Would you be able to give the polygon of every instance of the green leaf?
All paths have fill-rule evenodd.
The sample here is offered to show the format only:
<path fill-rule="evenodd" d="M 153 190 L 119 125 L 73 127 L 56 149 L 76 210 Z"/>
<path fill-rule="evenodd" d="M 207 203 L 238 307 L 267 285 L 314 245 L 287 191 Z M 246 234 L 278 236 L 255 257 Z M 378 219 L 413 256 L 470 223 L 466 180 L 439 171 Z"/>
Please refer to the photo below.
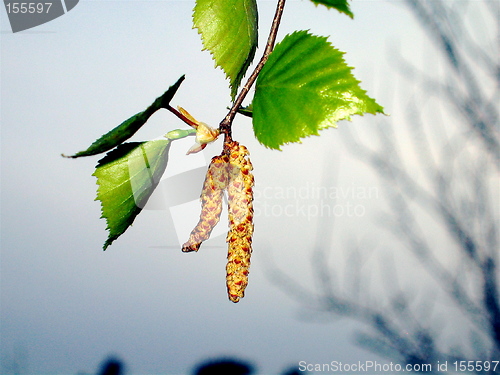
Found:
<path fill-rule="evenodd" d="M 265 146 L 280 150 L 280 146 L 290 142 L 300 142 L 300 138 L 312 135 L 319 135 L 318 131 L 327 127 L 336 127 L 336 122 L 345 119 L 350 120 L 351 115 L 369 113 L 374 114 L 378 112 L 383 113 L 383 108 L 368 96 L 351 73 L 351 69 L 342 58 L 343 53 L 332 47 L 325 37 L 314 36 L 305 31 L 298 31 L 286 36 L 275 48 L 259 75 L 256 84 L 256 89 L 253 101 L 253 125 L 256 138 Z"/>
<path fill-rule="evenodd" d="M 63 156 L 71 158 L 76 158 L 84 156 L 89 156 L 99 154 L 108 151 L 124 142 L 136 133 L 156 111 L 162 108 L 167 108 L 169 104 L 183 80 L 186 76 L 182 75 L 174 85 L 170 86 L 168 90 L 161 96 L 156 99 L 146 110 L 135 115 L 125 121 L 98 139 L 90 145 L 88 149 L 79 152 L 71 156 Z"/>
<path fill-rule="evenodd" d="M 231 95 L 234 101 L 239 85 L 248 67 L 254 58 L 258 36 L 258 17 L 256 0 L 196 0 L 193 16 L 193 23 L 202 37 L 204 49 L 210 51 L 217 66 L 221 67 L 230 81 Z"/>
<path fill-rule="evenodd" d="M 348 0 L 310 0 L 317 5 L 320 4 L 324 5 L 328 8 L 333 8 L 338 10 L 338 11 L 347 15 L 351 18 L 354 18 L 354 16 L 350 9 L 350 7 L 347 1 Z"/>
<path fill-rule="evenodd" d="M 128 228 L 143 208 L 156 187 L 167 165 L 169 149 L 171 142 L 168 138 L 146 142 L 134 142 L 122 144 L 112 151 L 99 161 L 93 175 L 97 177 L 98 190 L 96 200 L 101 201 L 102 214 L 101 218 L 105 218 L 107 222 L 107 228 L 109 235 L 103 247 L 104 250 Z"/>

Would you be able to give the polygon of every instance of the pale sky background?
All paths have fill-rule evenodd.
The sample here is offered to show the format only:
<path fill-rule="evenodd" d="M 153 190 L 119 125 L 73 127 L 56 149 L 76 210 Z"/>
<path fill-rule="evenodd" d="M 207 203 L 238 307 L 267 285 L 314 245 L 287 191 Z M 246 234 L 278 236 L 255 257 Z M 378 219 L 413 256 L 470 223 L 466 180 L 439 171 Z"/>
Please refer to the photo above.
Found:
<path fill-rule="evenodd" d="M 216 125 L 228 111 L 229 90 L 222 71 L 214 69 L 209 52 L 202 52 L 200 37 L 190 26 L 194 1 L 116 1 L 82 0 L 71 12 L 49 23 L 12 35 L 4 9 L 1 13 L 1 359 L 5 374 L 12 360 L 20 361 L 26 374 L 58 374 L 95 373 L 101 361 L 110 354 L 125 360 L 128 374 L 188 374 L 196 363 L 211 357 L 233 356 L 252 362 L 260 374 L 275 374 L 304 360 L 310 363 L 384 361 L 352 343 L 357 325 L 347 320 L 312 321 L 298 311 L 297 304 L 269 280 L 270 259 L 288 274 L 308 285 L 312 284 L 310 261 L 317 230 L 318 215 L 308 218 L 299 211 L 283 214 L 286 206 L 304 205 L 316 211 L 321 203 L 309 195 L 314 187 L 331 187 L 344 194 L 334 203 L 347 211 L 332 220 L 330 235 L 333 240 L 332 259 L 345 257 L 350 241 L 373 241 L 373 257 L 377 258 L 388 240 L 374 224 L 387 188 L 343 146 L 346 128 L 359 132 L 381 125 L 375 116 L 356 117 L 299 144 L 284 147 L 282 152 L 267 150 L 254 139 L 250 121 L 239 115 L 234 126 L 234 138 L 250 148 L 256 182 L 256 218 L 251 273 L 245 298 L 235 305 L 227 299 L 225 283 L 226 247 L 223 234 L 212 239 L 195 254 L 181 254 L 177 233 L 190 230 L 197 221 L 199 202 L 172 210 L 151 207 L 139 215 L 134 225 L 104 253 L 101 248 L 106 238 L 105 221 L 100 219 L 100 203 L 94 201 L 96 186 L 92 173 L 99 156 L 70 160 L 59 157 L 85 149 L 93 140 L 147 106 L 183 74 L 187 76 L 171 104 L 183 106 L 199 120 Z M 399 46 L 403 55 L 419 64 L 432 54 L 427 40 L 400 1 L 352 1 L 355 20 L 305 1 L 287 1 L 278 39 L 295 30 L 308 29 L 314 34 L 328 36 L 332 45 L 346 52 L 345 58 L 364 87 L 396 120 L 402 113 L 395 98 L 413 90 L 395 74 L 390 59 L 391 48 Z M 166 111 L 154 115 L 132 140 L 148 140 L 185 125 Z M 191 146 L 192 139 L 174 144 L 166 177 L 204 164 L 203 157 L 181 156 Z M 258 1 L 260 21 L 260 46 L 264 46 L 276 2 Z M 206 148 L 205 159 L 221 152 L 221 141 Z M 353 196 L 354 189 L 372 193 L 365 197 Z M 357 207 L 359 215 L 347 215 L 348 206 Z M 180 211 L 187 223 L 173 224 Z M 333 179 L 322 179 L 326 167 Z M 218 234 L 225 231 L 225 223 L 221 220 Z M 307 196 L 291 197 L 293 191 Z"/>

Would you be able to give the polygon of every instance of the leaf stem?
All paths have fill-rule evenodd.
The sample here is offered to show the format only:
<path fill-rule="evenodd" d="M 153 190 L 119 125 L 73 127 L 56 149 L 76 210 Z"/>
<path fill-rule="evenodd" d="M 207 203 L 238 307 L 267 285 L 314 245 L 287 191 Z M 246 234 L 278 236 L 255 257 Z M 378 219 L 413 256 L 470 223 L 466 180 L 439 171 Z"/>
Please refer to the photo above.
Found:
<path fill-rule="evenodd" d="M 259 62 L 245 84 L 242 88 L 229 112 L 219 125 L 220 132 L 225 134 L 225 143 L 232 142 L 231 131 L 232 124 L 236 114 L 242 103 L 258 76 L 274 47 L 279 26 L 283 12 L 285 3 L 286 0 L 278 0 L 276 11 L 274 16 L 269 35 L 263 55 Z"/>
<path fill-rule="evenodd" d="M 196 128 L 198 125 L 178 111 L 178 110 L 168 105 L 166 108 L 184 122 L 190 126 Z"/>

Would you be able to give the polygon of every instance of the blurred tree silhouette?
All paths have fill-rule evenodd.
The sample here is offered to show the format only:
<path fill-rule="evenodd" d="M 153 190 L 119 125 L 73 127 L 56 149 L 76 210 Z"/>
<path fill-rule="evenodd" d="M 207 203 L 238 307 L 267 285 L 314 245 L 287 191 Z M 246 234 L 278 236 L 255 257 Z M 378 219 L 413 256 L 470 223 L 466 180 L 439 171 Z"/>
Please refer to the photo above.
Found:
<path fill-rule="evenodd" d="M 335 281 L 336 270 L 328 264 L 327 254 L 332 249 L 327 235 L 331 229 L 331 222 L 321 220 L 312 263 L 317 286 L 312 292 L 281 271 L 272 272 L 271 277 L 306 309 L 354 319 L 366 324 L 369 332 L 359 333 L 357 340 L 362 346 L 386 358 L 405 364 L 427 364 L 447 360 L 450 366 L 455 361 L 500 361 L 500 355 L 499 248 L 498 244 L 500 141 L 499 123 L 500 67 L 498 50 L 500 1 L 487 1 L 404 0 L 405 7 L 415 16 L 437 51 L 437 57 L 444 66 L 442 73 L 436 65 L 422 71 L 401 57 L 394 59 L 404 78 L 415 84 L 416 91 L 408 101 L 405 122 L 395 124 L 392 118 L 382 119 L 377 131 L 379 146 L 374 149 L 372 137 L 369 142 L 351 133 L 348 148 L 378 174 L 387 189 L 389 210 L 380 222 L 401 242 L 415 260 L 422 280 L 433 280 L 434 287 L 422 304 L 399 287 L 396 267 L 386 263 L 380 279 L 386 282 L 385 293 L 374 295 L 369 289 L 360 246 L 351 249 L 344 274 L 350 290 L 343 290 Z M 460 324 L 452 329 L 462 340 L 451 344 L 442 338 L 439 331 L 449 320 L 457 318 Z M 495 371 L 482 369 L 476 373 L 500 373 L 500 363 Z M 438 239 L 426 232 L 430 228 L 444 237 Z"/>

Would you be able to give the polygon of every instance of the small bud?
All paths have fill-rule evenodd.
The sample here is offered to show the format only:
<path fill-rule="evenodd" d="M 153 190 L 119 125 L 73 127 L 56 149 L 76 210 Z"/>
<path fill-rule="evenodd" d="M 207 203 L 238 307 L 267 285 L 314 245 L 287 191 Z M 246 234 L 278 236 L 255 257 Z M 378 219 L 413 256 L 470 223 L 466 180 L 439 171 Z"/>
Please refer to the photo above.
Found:
<path fill-rule="evenodd" d="M 206 124 L 195 119 L 191 114 L 181 107 L 178 107 L 179 112 L 188 120 L 191 126 L 196 129 L 196 135 L 195 144 L 188 150 L 187 154 L 197 153 L 205 148 L 208 143 L 215 141 L 218 137 L 220 133 L 218 129 L 215 129 Z"/>
<path fill-rule="evenodd" d="M 179 138 L 184 138 L 194 133 L 196 131 L 193 129 L 178 129 L 168 132 L 165 136 L 165 138 L 172 140 L 181 139 Z"/>

